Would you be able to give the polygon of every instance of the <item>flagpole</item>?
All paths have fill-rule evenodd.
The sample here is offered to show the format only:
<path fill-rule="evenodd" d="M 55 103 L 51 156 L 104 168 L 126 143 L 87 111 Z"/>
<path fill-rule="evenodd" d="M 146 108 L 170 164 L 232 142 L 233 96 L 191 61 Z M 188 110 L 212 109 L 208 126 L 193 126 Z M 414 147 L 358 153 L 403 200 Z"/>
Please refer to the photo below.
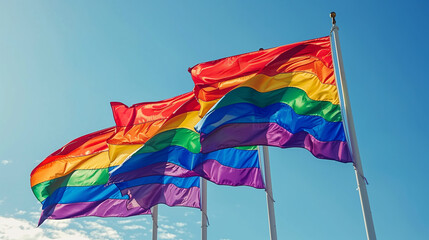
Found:
<path fill-rule="evenodd" d="M 336 53 L 338 64 L 339 80 L 341 84 L 341 88 L 343 97 L 344 107 L 343 105 L 345 116 L 346 114 L 345 120 L 343 116 L 343 118 L 347 123 L 349 134 L 349 144 L 351 145 L 351 149 L 354 166 L 359 192 L 363 214 L 366 230 L 368 240 L 376 240 L 375 230 L 370 207 L 369 200 L 366 187 L 366 182 L 364 177 L 363 172 L 357 140 L 351 108 L 345 75 L 338 33 L 339 28 L 336 26 L 336 22 L 335 18 L 336 16 L 335 12 L 331 12 L 331 16 L 333 25 L 331 32 L 333 33 Z M 336 78 L 338 82 L 338 77 L 336 77 Z"/>
<path fill-rule="evenodd" d="M 201 189 L 202 195 L 201 206 L 201 216 L 202 222 L 201 220 L 202 234 L 202 240 L 207 240 L 207 225 L 208 227 L 207 220 L 207 180 L 203 178 L 201 178 Z"/>
<path fill-rule="evenodd" d="M 154 205 L 151 210 L 152 216 L 153 225 L 152 234 L 152 240 L 157 240 L 158 221 L 158 205 Z"/>
<path fill-rule="evenodd" d="M 275 218 L 274 203 L 271 178 L 271 173 L 269 159 L 268 147 L 267 146 L 263 146 L 264 169 L 265 181 L 265 186 L 267 202 L 268 212 L 269 223 L 270 235 L 270 240 L 277 240 L 277 235 Z M 259 152 L 259 147 L 258 150 Z"/>

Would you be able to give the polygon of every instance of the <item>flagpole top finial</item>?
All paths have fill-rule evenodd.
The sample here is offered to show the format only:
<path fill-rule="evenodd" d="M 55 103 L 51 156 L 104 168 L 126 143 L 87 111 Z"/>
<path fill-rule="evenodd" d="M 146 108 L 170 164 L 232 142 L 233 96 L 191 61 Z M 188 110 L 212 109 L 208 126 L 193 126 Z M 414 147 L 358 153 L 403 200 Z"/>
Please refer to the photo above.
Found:
<path fill-rule="evenodd" d="M 332 24 L 335 25 L 336 23 L 335 16 L 336 18 L 336 13 L 335 12 L 331 12 L 330 15 L 330 16 L 332 19 Z"/>

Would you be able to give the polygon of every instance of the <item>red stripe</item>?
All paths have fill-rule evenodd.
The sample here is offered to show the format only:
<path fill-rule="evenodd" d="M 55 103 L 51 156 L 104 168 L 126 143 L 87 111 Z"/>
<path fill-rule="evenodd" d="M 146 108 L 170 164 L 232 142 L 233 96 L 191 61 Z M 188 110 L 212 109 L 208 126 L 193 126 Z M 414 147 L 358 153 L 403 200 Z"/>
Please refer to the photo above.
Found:
<path fill-rule="evenodd" d="M 299 56 L 312 56 L 321 59 L 327 67 L 332 68 L 332 61 L 330 41 L 329 37 L 321 38 L 305 41 L 283 46 L 234 56 L 221 59 L 198 64 L 189 70 L 196 85 L 206 84 L 223 80 L 233 79 L 257 73 L 262 69 L 269 67 L 272 61 L 284 62 L 291 58 Z"/>
<path fill-rule="evenodd" d="M 229 80 L 260 74 L 274 76 L 282 72 L 303 71 L 311 71 L 317 74 L 322 83 L 335 85 L 331 51 L 330 37 L 322 37 L 324 38 L 315 39 L 274 48 L 265 50 L 238 55 L 217 60 L 199 64 L 190 69 L 191 74 L 195 85 L 194 91 L 199 99 L 206 101 L 210 101 L 221 97 L 241 83 L 240 79 L 224 86 L 219 85 L 225 83 Z M 316 66 L 317 61 L 322 62 L 323 68 Z"/>
<path fill-rule="evenodd" d="M 116 132 L 108 141 L 109 144 L 121 145 L 130 144 L 143 144 L 156 134 L 169 119 L 183 113 L 200 110 L 200 106 L 193 93 L 189 92 L 163 101 L 146 103 L 141 103 L 128 107 L 121 103 L 115 102 L 111 103 L 114 117 L 117 125 Z"/>
<path fill-rule="evenodd" d="M 104 151 L 108 150 L 108 146 L 106 142 L 115 132 L 115 128 L 111 127 L 92 133 L 83 136 L 73 140 L 50 155 L 35 168 L 31 173 L 31 176 L 40 167 L 51 162 L 61 159 L 81 156 L 85 156 Z"/>
<path fill-rule="evenodd" d="M 167 118 L 176 110 L 188 100 L 193 97 L 193 93 L 189 92 L 172 98 L 156 102 L 146 102 L 135 104 L 130 107 L 128 107 L 124 104 L 117 102 L 111 102 L 111 106 L 116 124 L 118 127 L 131 126 L 147 122 L 154 121 Z"/>

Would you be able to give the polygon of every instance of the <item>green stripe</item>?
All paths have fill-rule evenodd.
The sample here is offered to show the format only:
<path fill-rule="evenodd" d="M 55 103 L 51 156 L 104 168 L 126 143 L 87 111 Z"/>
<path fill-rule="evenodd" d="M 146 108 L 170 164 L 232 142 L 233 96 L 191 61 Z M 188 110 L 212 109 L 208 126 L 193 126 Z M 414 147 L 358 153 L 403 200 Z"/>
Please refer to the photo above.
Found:
<path fill-rule="evenodd" d="M 243 146 L 239 147 L 234 147 L 235 149 L 244 150 L 257 150 L 257 146 Z"/>
<path fill-rule="evenodd" d="M 259 92 L 249 87 L 241 87 L 233 90 L 224 96 L 224 97 L 211 111 L 230 105 L 237 103 L 248 103 L 262 108 L 277 103 L 283 103 L 289 105 L 297 114 L 302 115 L 319 116 L 330 122 L 338 122 L 342 121 L 340 105 L 333 104 L 328 101 L 318 101 L 310 99 L 306 93 L 306 92 L 301 89 L 293 87 L 287 87 L 268 92 Z M 245 97 L 249 96 L 249 98 Z"/>
<path fill-rule="evenodd" d="M 38 200 L 41 202 L 49 196 L 57 189 L 61 187 L 70 186 L 90 186 L 106 184 L 109 178 L 108 168 L 103 168 L 101 169 L 84 169 L 76 170 L 69 174 L 65 176 L 47 181 L 38 184 L 32 187 L 32 190 Z"/>
<path fill-rule="evenodd" d="M 156 135 L 147 141 L 145 144 L 136 154 L 143 153 L 157 152 L 169 146 L 174 145 L 183 147 L 193 153 L 199 153 L 201 147 L 200 142 L 200 138 L 199 134 L 195 132 L 188 129 L 182 128 L 177 128 L 179 129 L 174 129 L 163 132 Z"/>
<path fill-rule="evenodd" d="M 135 154 L 156 152 L 170 146 L 179 146 L 185 148 L 189 151 L 193 153 L 199 153 L 201 148 L 200 142 L 200 138 L 199 134 L 191 130 L 184 128 L 179 128 L 175 129 L 169 130 L 156 135 L 147 141 L 143 147 Z M 244 150 L 255 150 L 258 148 L 255 146 L 245 146 L 243 147 L 236 147 L 237 149 Z"/>

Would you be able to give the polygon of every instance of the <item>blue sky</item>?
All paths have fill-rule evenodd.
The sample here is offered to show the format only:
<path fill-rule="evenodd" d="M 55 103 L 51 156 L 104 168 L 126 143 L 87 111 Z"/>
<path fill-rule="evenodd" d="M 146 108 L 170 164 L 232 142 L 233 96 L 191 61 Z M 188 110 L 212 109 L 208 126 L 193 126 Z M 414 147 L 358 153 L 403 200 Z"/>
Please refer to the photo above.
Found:
<path fill-rule="evenodd" d="M 48 155 L 76 137 L 114 125 L 109 102 L 120 101 L 129 105 L 140 102 L 161 100 L 192 90 L 193 84 L 187 69 L 198 63 L 264 48 L 269 48 L 328 35 L 331 27 L 329 12 L 336 11 L 346 73 L 364 171 L 369 182 L 368 191 L 378 239 L 427 239 L 429 235 L 429 217 L 428 158 L 425 151 L 428 146 L 428 107 L 424 100 L 429 86 L 425 72 L 427 66 L 429 27 L 429 1 L 212 1 L 0 1 L 0 132 L 3 138 L 0 145 L 0 239 L 150 239 L 151 216 L 139 216 L 127 218 L 85 218 L 48 222 L 36 229 L 40 206 L 30 189 L 29 176 L 32 169 Z M 365 239 L 365 231 L 355 177 L 352 165 L 316 159 L 304 149 L 280 149 L 270 148 L 270 152 L 278 234 L 279 239 Z M 208 184 L 209 240 L 269 239 L 265 191 L 245 187 L 227 187 Z M 160 206 L 160 239 L 200 239 L 200 212 L 196 209 Z"/>

